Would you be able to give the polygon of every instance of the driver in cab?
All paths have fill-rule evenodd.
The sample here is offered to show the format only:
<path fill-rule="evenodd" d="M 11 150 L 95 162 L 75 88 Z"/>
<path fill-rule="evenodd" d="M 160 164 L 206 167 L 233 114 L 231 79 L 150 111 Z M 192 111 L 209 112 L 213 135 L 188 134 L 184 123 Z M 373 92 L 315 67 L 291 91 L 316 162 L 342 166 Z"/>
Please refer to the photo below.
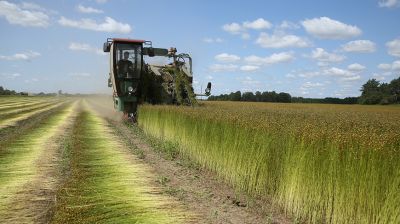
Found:
<path fill-rule="evenodd" d="M 129 52 L 125 51 L 124 54 L 123 59 L 119 60 L 117 64 L 117 67 L 118 75 L 120 78 L 123 77 L 130 78 L 132 75 L 134 70 L 133 69 L 133 64 L 129 59 L 128 61 L 129 56 Z"/>

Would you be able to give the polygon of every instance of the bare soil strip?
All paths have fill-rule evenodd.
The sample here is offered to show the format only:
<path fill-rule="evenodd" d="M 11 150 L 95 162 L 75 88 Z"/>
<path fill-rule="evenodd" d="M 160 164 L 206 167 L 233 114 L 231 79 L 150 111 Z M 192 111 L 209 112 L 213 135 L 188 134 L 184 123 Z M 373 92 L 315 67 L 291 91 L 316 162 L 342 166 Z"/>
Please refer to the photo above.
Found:
<path fill-rule="evenodd" d="M 5 223 L 46 223 L 51 213 L 54 203 L 54 197 L 58 179 L 60 151 L 59 151 L 61 139 L 64 133 L 73 122 L 75 112 L 75 106 L 70 106 L 59 111 L 55 111 L 37 122 L 30 123 L 27 127 L 21 129 L 20 136 L 14 136 L 15 138 L 2 142 L 2 150 L 0 156 L 0 177 L 1 181 L 0 186 L 0 222 Z"/>

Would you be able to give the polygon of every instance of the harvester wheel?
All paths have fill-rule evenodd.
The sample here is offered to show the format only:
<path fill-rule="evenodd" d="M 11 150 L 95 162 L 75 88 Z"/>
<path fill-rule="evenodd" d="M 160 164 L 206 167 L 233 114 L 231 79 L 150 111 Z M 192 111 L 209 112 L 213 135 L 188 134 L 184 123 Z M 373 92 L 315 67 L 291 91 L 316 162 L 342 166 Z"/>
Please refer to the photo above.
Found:
<path fill-rule="evenodd" d="M 135 124 L 137 123 L 137 117 L 135 113 L 130 113 L 124 112 L 123 117 L 122 116 L 123 121 L 128 123 Z"/>
<path fill-rule="evenodd" d="M 128 118 L 131 123 L 133 124 L 137 124 L 137 115 L 135 113 L 131 113 L 130 115 L 129 113 L 129 118 Z"/>

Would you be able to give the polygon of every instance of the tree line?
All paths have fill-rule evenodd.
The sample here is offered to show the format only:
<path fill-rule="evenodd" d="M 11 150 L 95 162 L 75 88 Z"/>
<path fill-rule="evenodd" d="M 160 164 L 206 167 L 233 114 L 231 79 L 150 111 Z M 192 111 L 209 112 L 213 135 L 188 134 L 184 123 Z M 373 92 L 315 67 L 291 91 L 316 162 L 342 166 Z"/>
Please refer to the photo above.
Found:
<path fill-rule="evenodd" d="M 359 100 L 359 103 L 364 104 L 389 104 L 400 103 L 400 77 L 392 80 L 390 83 L 381 83 L 375 79 L 370 79 L 362 86 L 361 91 L 362 93 Z"/>
<path fill-rule="evenodd" d="M 247 92 L 241 93 L 241 91 L 235 91 L 237 92 L 232 92 L 229 94 L 222 94 L 218 96 L 213 96 L 213 95 L 208 98 L 208 100 L 213 101 L 237 101 L 258 102 L 277 102 L 290 103 L 292 100 L 291 94 L 283 92 L 277 93 L 274 91 L 270 92 L 266 91 L 267 92 L 262 92 L 258 91 L 254 93 L 252 92 Z"/>
<path fill-rule="evenodd" d="M 15 90 L 11 90 L 7 89 L 2 86 L 0 86 L 0 96 L 3 95 L 20 95 L 25 96 L 30 95 L 26 92 L 16 92 Z M 37 93 L 33 95 L 42 96 L 55 96 L 58 94 L 54 93 L 49 93 L 39 92 L 41 93 Z"/>
<path fill-rule="evenodd" d="M 215 96 L 213 95 L 208 98 L 209 101 L 236 101 L 259 102 L 268 102 L 299 103 L 318 103 L 341 104 L 389 104 L 400 103 L 400 77 L 393 80 L 389 83 L 382 83 L 374 79 L 368 80 L 361 88 L 361 96 L 357 97 L 335 98 L 336 97 L 316 98 L 293 97 L 288 93 L 282 92 L 278 93 L 274 91 L 268 92 L 269 91 L 262 92 L 258 91 L 254 93 L 252 92 L 247 92 L 241 93 L 241 91 L 232 92 L 229 94 L 223 94 Z"/>
<path fill-rule="evenodd" d="M 17 92 L 13 90 L 10 90 L 6 89 L 2 86 L 0 86 L 0 95 L 27 95 L 27 93 L 21 92 Z"/>

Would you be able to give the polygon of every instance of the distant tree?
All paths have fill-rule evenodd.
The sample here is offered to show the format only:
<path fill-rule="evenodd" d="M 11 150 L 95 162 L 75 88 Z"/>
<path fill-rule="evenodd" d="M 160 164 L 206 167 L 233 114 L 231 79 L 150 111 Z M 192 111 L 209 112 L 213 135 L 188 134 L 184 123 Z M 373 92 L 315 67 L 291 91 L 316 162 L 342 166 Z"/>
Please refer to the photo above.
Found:
<path fill-rule="evenodd" d="M 380 89 L 380 82 L 375 79 L 370 79 L 363 85 L 362 86 L 361 91 L 362 93 L 360 99 L 360 103 L 363 104 L 378 104 L 383 98 L 383 94 Z"/>
<path fill-rule="evenodd" d="M 375 79 L 370 79 L 362 86 L 361 91 L 362 93 L 359 99 L 359 103 L 364 104 L 388 104 L 399 103 L 400 93 L 400 77 L 393 80 L 389 83 L 381 83 Z"/>
<path fill-rule="evenodd" d="M 233 101 L 241 101 L 241 93 L 240 91 L 236 91 L 234 94 L 233 91 L 230 95 L 230 100 Z"/>
<path fill-rule="evenodd" d="M 262 102 L 262 93 L 260 91 L 256 91 L 255 96 L 255 101 L 258 102 Z"/>
<path fill-rule="evenodd" d="M 364 85 L 363 84 L 361 89 L 362 95 L 363 95 L 373 92 L 378 92 L 379 90 L 380 82 L 375 79 L 372 79 L 368 80 Z"/>
<path fill-rule="evenodd" d="M 17 93 L 16 91 L 12 90 L 5 89 L 4 87 L 0 86 L 0 95 L 16 95 Z"/>
<path fill-rule="evenodd" d="M 343 99 L 341 103 L 346 104 L 355 104 L 357 103 L 359 98 L 357 97 L 347 97 Z"/>
<path fill-rule="evenodd" d="M 282 92 L 278 94 L 277 97 L 277 102 L 290 103 L 291 101 L 291 95 L 287 93 Z"/>
<path fill-rule="evenodd" d="M 400 75 L 399 78 L 392 80 L 389 85 L 390 93 L 391 94 L 394 96 L 396 102 L 399 103 L 400 103 Z"/>
<path fill-rule="evenodd" d="M 291 102 L 292 98 L 290 94 L 282 92 L 278 94 L 274 91 L 270 92 L 266 91 L 264 92 L 256 91 L 255 93 L 251 92 L 244 92 L 243 94 L 239 91 L 235 91 L 237 92 L 232 92 L 229 94 L 223 94 L 216 96 L 213 95 L 208 98 L 209 101 L 238 101 L 259 102 Z"/>
<path fill-rule="evenodd" d="M 255 94 L 254 96 L 253 92 L 244 92 L 242 95 L 242 101 L 246 101 L 253 102 L 255 101 Z"/>
<path fill-rule="evenodd" d="M 264 92 L 262 93 L 263 101 L 266 102 L 277 102 L 277 93 L 274 91 L 270 92 Z"/>

